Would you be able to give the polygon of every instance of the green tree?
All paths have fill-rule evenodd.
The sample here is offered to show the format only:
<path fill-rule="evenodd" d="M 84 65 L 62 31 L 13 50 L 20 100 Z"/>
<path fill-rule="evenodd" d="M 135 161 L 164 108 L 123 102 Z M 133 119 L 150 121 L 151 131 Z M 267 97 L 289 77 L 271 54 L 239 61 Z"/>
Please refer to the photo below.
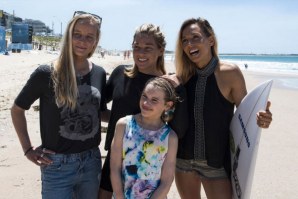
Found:
<path fill-rule="evenodd" d="M 46 50 L 47 50 L 48 47 L 51 47 L 51 50 L 57 50 L 61 41 L 61 37 L 55 36 L 47 36 L 49 35 L 43 36 L 39 36 L 35 35 L 34 37 L 33 35 L 33 41 L 43 46 L 45 46 Z"/>

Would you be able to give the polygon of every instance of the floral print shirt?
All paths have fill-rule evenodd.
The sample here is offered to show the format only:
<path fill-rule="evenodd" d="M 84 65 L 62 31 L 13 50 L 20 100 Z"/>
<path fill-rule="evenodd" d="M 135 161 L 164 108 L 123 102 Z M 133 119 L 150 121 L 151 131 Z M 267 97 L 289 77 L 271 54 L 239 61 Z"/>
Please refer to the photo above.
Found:
<path fill-rule="evenodd" d="M 127 123 L 123 140 L 123 151 L 122 174 L 122 178 L 124 186 L 124 190 L 125 198 L 130 199 L 136 198 L 140 198 L 144 199 L 150 197 L 160 184 L 160 180 L 162 167 L 164 161 L 168 150 L 168 139 L 171 128 L 166 124 L 159 129 L 155 131 L 145 129 L 139 126 L 134 117 L 130 115 L 131 116 L 127 116 Z"/>

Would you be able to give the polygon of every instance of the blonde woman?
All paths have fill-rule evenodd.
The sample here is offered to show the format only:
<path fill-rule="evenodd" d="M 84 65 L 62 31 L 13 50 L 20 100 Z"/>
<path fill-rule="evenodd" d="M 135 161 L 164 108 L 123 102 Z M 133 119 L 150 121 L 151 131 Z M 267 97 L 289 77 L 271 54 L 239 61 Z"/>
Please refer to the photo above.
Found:
<path fill-rule="evenodd" d="M 75 12 L 74 16 L 70 21 L 66 29 L 60 55 L 57 61 L 50 66 L 44 65 L 37 68 L 30 77 L 26 84 L 17 97 L 11 111 L 12 119 L 25 155 L 28 159 L 41 168 L 42 192 L 42 199 L 77 198 L 82 198 L 95 199 L 97 196 L 101 173 L 101 155 L 98 146 L 100 142 L 100 136 L 101 130 L 100 126 L 101 116 L 101 112 L 106 111 L 106 106 L 104 98 L 106 78 L 106 73 L 102 67 L 97 66 L 88 60 L 92 55 L 96 48 L 100 37 L 100 29 L 101 19 L 99 16 L 83 12 Z M 25 112 L 38 98 L 40 101 L 40 121 L 41 147 L 36 147 L 32 146 L 27 127 Z"/>
<path fill-rule="evenodd" d="M 180 29 L 175 52 L 176 56 L 176 63 L 177 75 L 182 81 L 187 91 L 187 96 L 189 119 L 189 127 L 184 137 L 180 139 L 178 148 L 175 180 L 179 194 L 182 199 L 200 199 L 201 184 L 203 185 L 207 198 L 215 198 L 228 199 L 232 198 L 232 189 L 230 181 L 230 171 L 229 126 L 234 113 L 234 108 L 238 106 L 247 93 L 244 78 L 238 66 L 220 61 L 217 50 L 217 40 L 213 29 L 207 20 L 200 18 L 192 18 L 183 22 Z M 257 124 L 263 128 L 268 128 L 272 120 L 272 115 L 269 109 L 270 103 L 268 103 L 265 111 L 260 111 L 256 119 Z"/>

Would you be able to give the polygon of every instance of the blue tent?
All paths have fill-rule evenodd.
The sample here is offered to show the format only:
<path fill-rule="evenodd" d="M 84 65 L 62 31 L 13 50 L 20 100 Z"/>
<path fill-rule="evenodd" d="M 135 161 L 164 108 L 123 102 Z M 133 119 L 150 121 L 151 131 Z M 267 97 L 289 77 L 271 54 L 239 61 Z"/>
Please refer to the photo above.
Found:
<path fill-rule="evenodd" d="M 5 27 L 1 26 L 0 27 L 0 51 L 1 53 L 6 51 L 6 38 L 5 40 L 6 34 Z"/>
<path fill-rule="evenodd" d="M 19 23 L 13 23 L 12 26 L 12 43 L 23 43 L 21 44 L 32 43 L 28 40 L 30 39 L 29 36 L 30 32 L 29 31 L 29 24 Z"/>

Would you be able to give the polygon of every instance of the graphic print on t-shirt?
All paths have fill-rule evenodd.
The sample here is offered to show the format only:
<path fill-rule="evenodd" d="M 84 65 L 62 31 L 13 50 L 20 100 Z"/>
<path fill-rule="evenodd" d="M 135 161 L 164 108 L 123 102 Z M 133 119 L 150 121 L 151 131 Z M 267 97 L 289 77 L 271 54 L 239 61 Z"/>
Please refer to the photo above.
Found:
<path fill-rule="evenodd" d="M 99 118 L 98 114 L 100 105 L 101 95 L 97 88 L 86 84 L 80 85 L 78 87 L 79 92 L 79 96 L 77 102 L 77 108 L 73 111 L 69 108 L 64 107 L 61 113 L 61 120 L 63 121 L 59 131 L 60 135 L 65 138 L 71 140 L 78 140 L 83 141 L 87 139 L 92 138 L 98 133 L 100 123 L 99 122 Z"/>

